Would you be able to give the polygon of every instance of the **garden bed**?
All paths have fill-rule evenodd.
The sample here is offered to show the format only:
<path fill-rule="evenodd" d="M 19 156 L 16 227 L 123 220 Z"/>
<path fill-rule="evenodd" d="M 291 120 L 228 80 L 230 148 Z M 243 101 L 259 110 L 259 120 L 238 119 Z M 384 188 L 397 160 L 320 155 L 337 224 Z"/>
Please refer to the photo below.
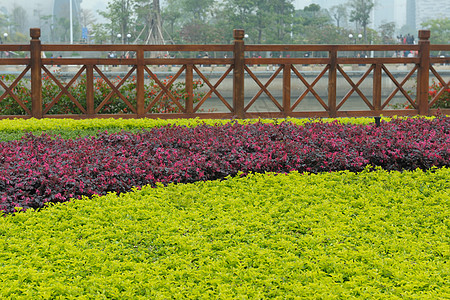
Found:
<path fill-rule="evenodd" d="M 416 119 L 394 119 L 389 122 L 382 122 L 381 126 L 315 122 L 306 123 L 302 126 L 287 122 L 271 124 L 258 123 L 250 124 L 229 123 L 221 126 L 201 125 L 194 127 L 169 126 L 133 133 L 100 134 L 96 137 L 65 139 L 46 135 L 36 136 L 29 134 L 20 140 L 0 143 L 0 209 L 7 213 L 30 208 L 40 208 L 50 202 L 63 202 L 84 196 L 104 195 L 110 192 L 122 193 L 147 185 L 182 183 L 220 179 L 241 174 L 272 172 L 280 173 L 293 171 L 313 173 L 349 170 L 357 173 L 369 166 L 392 170 L 411 170 L 450 166 L 450 118 Z"/>
<path fill-rule="evenodd" d="M 118 196 L 113 193 L 51 206 L 38 212 L 32 210 L 0 218 L 0 299 L 70 299 L 74 298 L 101 299 L 333 299 L 347 298 L 368 299 L 446 299 L 450 294 L 449 273 L 450 168 L 423 171 L 387 171 L 379 169 L 357 173 L 347 171 L 304 175 L 297 172 L 286 174 L 258 174 L 197 183 L 151 187 Z"/>

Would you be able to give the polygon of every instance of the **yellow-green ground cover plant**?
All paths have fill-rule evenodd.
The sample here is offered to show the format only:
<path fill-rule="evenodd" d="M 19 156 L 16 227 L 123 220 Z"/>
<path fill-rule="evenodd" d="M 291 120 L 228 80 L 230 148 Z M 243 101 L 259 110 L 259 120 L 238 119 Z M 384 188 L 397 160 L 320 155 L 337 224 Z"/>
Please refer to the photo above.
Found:
<path fill-rule="evenodd" d="M 256 122 L 263 123 L 273 123 L 290 122 L 299 125 L 312 122 L 337 122 L 341 124 L 366 125 L 374 124 L 374 118 L 347 118 L 331 119 L 327 118 L 315 119 L 298 119 L 294 118 L 278 119 L 247 119 L 241 120 L 219 119 L 154 119 L 150 118 L 132 119 L 116 119 L 112 118 L 98 119 L 83 119 L 79 120 L 71 119 L 39 119 L 32 118 L 28 119 L 0 119 L 0 141 L 19 139 L 26 133 L 31 132 L 38 136 L 44 132 L 48 134 L 60 135 L 64 138 L 72 138 L 82 136 L 90 136 L 95 135 L 99 132 L 107 131 L 110 133 L 123 131 L 132 132 L 158 127 L 178 125 L 179 126 L 193 127 L 201 125 L 223 125 L 232 122 L 237 122 L 241 124 L 251 124 Z M 396 118 L 381 117 L 381 122 L 388 122 Z M 433 119 L 436 117 L 412 117 L 423 119 Z M 403 119 L 401 116 L 397 119 Z"/>
<path fill-rule="evenodd" d="M 450 173 L 448 157 L 440 167 L 394 171 L 368 165 L 363 171 L 311 172 L 288 171 L 281 173 L 262 172 L 258 174 L 248 170 L 224 178 L 190 183 L 157 183 L 117 193 L 72 199 L 64 203 L 49 203 L 45 209 L 21 211 L 0 216 L 0 299 L 345 299 L 450 299 L 450 270 L 448 264 L 450 256 Z M 200 120 L 109 120 L 0 120 L 0 140 L 13 139 L 30 131 L 36 134 L 24 138 L 33 142 L 46 140 L 63 142 L 59 137 L 39 136 L 41 132 L 60 134 L 70 144 L 79 136 L 109 137 L 104 131 L 120 133 L 111 136 L 110 140 L 124 144 L 135 134 L 143 134 L 142 129 L 161 128 L 169 132 L 177 127 L 189 128 L 207 126 Z M 428 148 L 427 158 L 448 154 L 449 128 L 444 121 L 440 128 L 418 130 L 427 142 L 417 135 L 417 140 L 403 146 L 417 158 L 416 146 Z M 340 119 L 339 125 L 350 124 L 338 132 L 341 138 L 354 124 L 365 124 L 368 135 L 386 127 L 392 120 L 384 118 L 380 128 L 375 127 L 372 119 Z M 283 120 L 253 120 L 240 123 L 263 127 L 267 123 L 277 129 Z M 300 125 L 317 122 L 307 128 L 327 128 L 323 120 L 293 120 L 287 120 Z M 324 148 L 336 147 L 337 139 L 322 139 Z M 206 120 L 207 125 L 218 126 L 230 121 Z M 269 131 L 265 135 L 288 146 Z M 401 131 L 400 140 L 415 134 Z M 419 118 L 417 124 L 425 125 L 428 119 Z M 50 154 L 35 147 L 36 153 Z M 429 152 L 434 147 L 441 152 Z M 409 124 L 393 119 L 398 124 Z"/>
<path fill-rule="evenodd" d="M 388 170 L 410 170 L 449 166 L 450 156 L 450 118 L 437 118 L 433 120 L 419 119 L 393 120 L 376 126 L 315 122 L 305 123 L 302 127 L 289 122 L 277 124 L 254 123 L 250 124 L 227 123 L 221 126 L 199 125 L 195 127 L 165 126 L 135 133 L 124 132 L 112 134 L 103 133 L 96 137 L 70 139 L 54 138 L 47 135 L 37 136 L 28 134 L 20 141 L 0 142 L 0 210 L 10 214 L 19 209 L 40 208 L 49 202 L 62 202 L 83 196 L 104 195 L 109 192 L 127 192 L 133 188 L 148 185 L 191 182 L 220 179 L 242 172 L 246 174 L 254 172 L 273 172 L 280 173 L 294 171 L 315 173 L 345 170 L 356 172 L 361 171 L 368 165 L 379 166 Z"/>
<path fill-rule="evenodd" d="M 346 171 L 330 173 L 304 174 L 293 172 L 286 174 L 252 174 L 221 180 L 144 188 L 119 195 L 111 194 L 53 205 L 42 211 L 31 210 L 0 218 L 0 297 L 4 299 L 448 299 L 450 295 L 449 242 L 450 208 L 450 168 L 408 171 L 366 170 L 360 173 Z"/>

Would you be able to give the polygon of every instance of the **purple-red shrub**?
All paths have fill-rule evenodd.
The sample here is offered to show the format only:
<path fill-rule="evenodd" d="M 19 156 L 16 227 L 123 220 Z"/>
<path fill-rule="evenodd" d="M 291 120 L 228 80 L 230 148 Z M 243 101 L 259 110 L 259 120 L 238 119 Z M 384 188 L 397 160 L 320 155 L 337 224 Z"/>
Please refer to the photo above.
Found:
<path fill-rule="evenodd" d="M 390 170 L 399 170 L 450 166 L 450 118 L 438 118 L 433 120 L 419 119 L 396 120 L 382 123 L 380 127 L 361 125 L 345 125 L 334 123 L 311 123 L 301 126 L 290 123 L 241 125 L 236 123 L 220 126 L 210 126 L 206 125 L 190 128 L 176 126 L 157 128 L 136 134 L 128 133 L 111 134 L 103 133 L 96 137 L 65 140 L 57 137 L 28 135 L 17 141 L 0 143 L 0 209 L 7 213 L 13 212 L 15 207 L 28 208 L 40 208 L 47 202 L 60 202 L 86 195 L 127 192 L 135 186 L 175 183 L 184 183 L 205 180 L 221 179 L 239 172 L 286 172 L 294 170 L 301 172 L 314 172 L 346 170 L 361 171 L 368 165 L 377 166 Z"/>

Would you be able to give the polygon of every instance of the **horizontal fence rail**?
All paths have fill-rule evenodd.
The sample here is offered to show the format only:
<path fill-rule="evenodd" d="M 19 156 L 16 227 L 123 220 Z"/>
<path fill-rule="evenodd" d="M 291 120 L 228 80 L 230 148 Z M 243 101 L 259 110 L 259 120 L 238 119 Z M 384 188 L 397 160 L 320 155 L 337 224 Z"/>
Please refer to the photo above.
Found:
<path fill-rule="evenodd" d="M 4 55 L 0 59 L 0 67 L 24 67 L 10 78 L 5 70 L 0 79 L 0 106 L 13 105 L 21 110 L 21 114 L 1 114 L 0 118 L 61 118 L 65 117 L 74 118 L 114 117 L 131 118 L 149 117 L 154 118 L 240 118 L 377 116 L 382 115 L 417 115 L 450 114 L 450 108 L 435 109 L 435 105 L 450 89 L 449 68 L 443 68 L 445 76 L 437 66 L 450 64 L 449 54 L 432 57 L 432 53 L 450 53 L 450 45 L 429 45 L 430 32 L 426 30 L 419 31 L 419 45 L 244 45 L 244 30 L 234 30 L 234 43 L 230 45 L 44 45 L 40 42 L 40 29 L 33 27 L 30 31 L 31 40 L 29 45 L 0 45 L 0 53 L 28 52 L 26 58 L 15 58 Z M 222 58 L 199 57 L 195 58 L 153 57 L 155 53 L 166 53 L 171 52 L 217 52 L 230 54 Z M 68 52 L 98 52 L 97 58 L 42 57 L 45 52 Z M 414 53 L 414 57 L 355 57 L 355 53 L 367 54 L 376 51 L 389 51 Z M 213 95 L 225 111 L 217 112 L 203 110 L 206 104 Z M 68 101 L 77 112 L 51 113 L 63 101 Z M 352 110 L 346 109 L 350 98 L 357 96 L 365 109 Z M 394 110 L 391 106 L 394 98 L 401 96 L 409 107 Z M 108 110 L 113 98 L 121 103 L 121 113 L 109 114 Z M 389 68 L 393 65 L 410 66 L 410 70 L 405 69 L 402 79 Z M 307 111 L 301 109 L 309 96 L 320 108 Z M 253 111 L 264 95 L 272 109 Z M 157 66 L 179 66 L 171 71 L 170 77 L 155 70 Z M 122 71 L 123 75 L 113 80 L 108 72 L 112 65 Z M 227 80 L 231 81 L 232 93 L 226 96 L 221 89 Z M 109 52 L 122 52 L 123 58 L 109 58 L 99 57 Z M 280 57 L 259 57 L 250 53 L 281 53 Z M 387 95 L 382 81 L 387 79 L 394 87 Z M 430 93 L 430 77 L 440 86 L 434 93 Z M 74 95 L 73 86 L 81 83 L 83 95 Z M 205 67 L 219 70 L 215 76 L 216 82 L 212 82 L 211 71 L 207 74 Z M 43 97 L 43 93 L 55 87 L 55 93 L 50 99 Z M 101 96 L 95 83 L 100 80 L 105 89 Z M 158 110 L 163 100 L 171 103 L 172 107 Z M 361 88 L 365 84 L 371 85 L 371 96 Z M 341 96 L 336 92 L 344 85 L 349 88 Z M 414 91 L 408 90 L 406 83 L 414 80 Z M 202 94 L 196 92 L 199 80 L 204 87 Z M 63 73 L 72 74 L 67 82 L 61 79 Z M 304 57 L 297 55 L 283 55 L 283 53 L 306 53 Z M 29 86 L 19 83 L 29 77 Z M 352 68 L 356 66 L 364 66 L 355 73 Z M 60 71 L 75 67 L 73 73 Z M 314 52 L 320 53 L 315 58 L 308 55 Z M 272 72 L 260 72 L 266 66 Z M 314 72 L 310 71 L 308 66 L 314 66 Z M 298 91 L 298 86 L 304 87 L 303 91 Z M 273 86 L 280 90 L 273 93 Z"/>

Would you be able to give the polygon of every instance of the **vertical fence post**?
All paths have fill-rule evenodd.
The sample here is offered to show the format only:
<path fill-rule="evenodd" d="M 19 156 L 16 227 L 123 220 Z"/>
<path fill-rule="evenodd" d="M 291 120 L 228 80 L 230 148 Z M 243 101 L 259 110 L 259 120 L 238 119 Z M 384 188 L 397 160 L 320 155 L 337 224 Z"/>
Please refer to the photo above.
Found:
<path fill-rule="evenodd" d="M 187 96 L 185 110 L 186 113 L 189 114 L 193 113 L 193 65 L 191 64 L 187 64 L 186 66 L 185 81 L 185 85 Z"/>
<path fill-rule="evenodd" d="M 41 41 L 39 40 L 41 33 L 39 28 L 31 28 L 30 31 L 31 40 L 30 43 L 30 52 L 31 74 L 31 85 L 32 107 L 32 117 L 40 119 L 43 115 L 42 100 L 42 86 L 41 63 L 42 65 L 41 56 Z"/>
<path fill-rule="evenodd" d="M 285 64 L 283 67 L 283 104 L 284 116 L 286 117 L 290 115 L 291 111 L 291 104 L 290 100 L 291 96 L 291 64 Z"/>
<path fill-rule="evenodd" d="M 93 65 L 87 65 L 86 72 L 86 109 L 88 117 L 93 117 L 95 113 L 94 94 L 94 82 L 93 69 Z"/>
<path fill-rule="evenodd" d="M 375 65 L 373 79 L 373 106 L 374 104 L 375 111 L 381 111 L 381 107 L 382 87 L 382 70 L 381 65 L 377 63 Z"/>
<path fill-rule="evenodd" d="M 145 95 L 144 68 L 145 62 L 144 57 L 144 53 L 143 49 L 139 48 L 136 52 L 137 65 L 136 70 L 137 79 L 136 98 L 137 98 L 136 102 L 136 106 L 137 116 L 142 118 L 145 114 Z"/>
<path fill-rule="evenodd" d="M 337 99 L 337 64 L 337 49 L 333 49 L 329 51 L 329 56 L 330 62 L 328 82 L 328 99 L 329 113 L 329 117 L 334 118 L 337 116 L 337 107 L 336 103 Z"/>
<path fill-rule="evenodd" d="M 430 34 L 430 30 L 419 30 L 419 56 L 420 60 L 419 65 L 417 81 L 417 90 L 418 112 L 419 115 L 428 115 L 429 113 L 428 95 L 429 89 L 429 82 L 430 60 L 430 40 L 429 42 Z"/>
<path fill-rule="evenodd" d="M 235 29 L 233 33 L 234 39 L 234 61 L 233 84 L 233 102 L 234 116 L 240 119 L 243 119 L 245 114 L 244 109 L 244 68 L 245 64 L 244 49 L 244 30 L 239 29 Z"/>

